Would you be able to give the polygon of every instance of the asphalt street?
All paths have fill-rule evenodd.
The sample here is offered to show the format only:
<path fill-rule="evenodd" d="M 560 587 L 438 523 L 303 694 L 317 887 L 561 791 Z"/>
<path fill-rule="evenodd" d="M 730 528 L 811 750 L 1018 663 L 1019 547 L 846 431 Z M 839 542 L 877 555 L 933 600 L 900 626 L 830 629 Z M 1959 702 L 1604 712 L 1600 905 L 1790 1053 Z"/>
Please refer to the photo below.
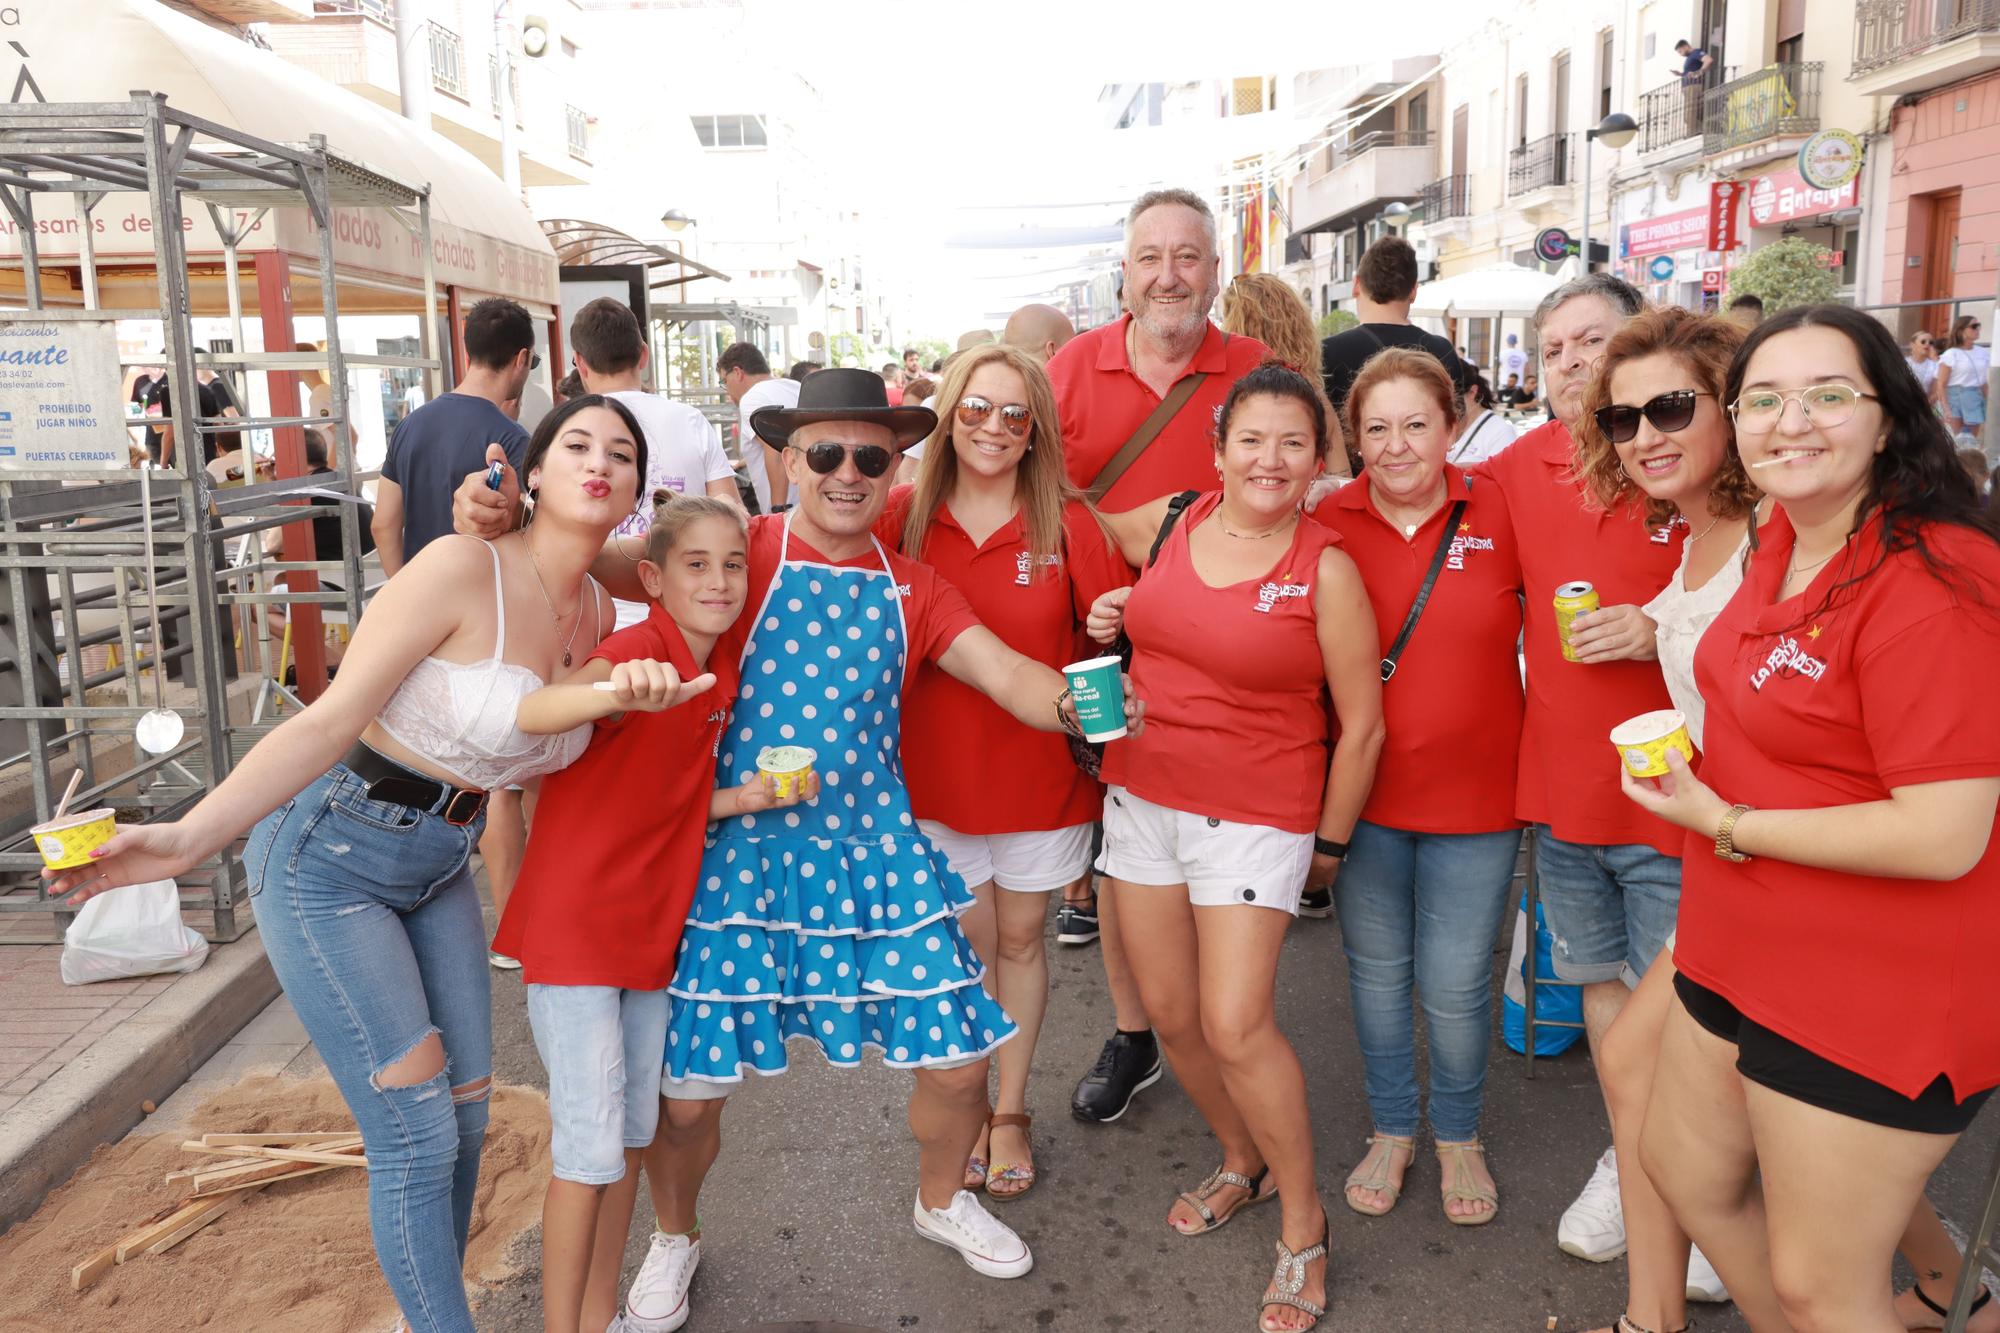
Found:
<path fill-rule="evenodd" d="M 1031 1243 L 1038 1261 L 1032 1274 L 1006 1282 L 977 1277 L 947 1249 L 918 1240 L 910 1226 L 915 1154 L 904 1120 L 909 1076 L 875 1065 L 839 1072 L 796 1045 L 788 1075 L 755 1081 L 728 1105 L 722 1153 L 703 1195 L 704 1242 L 690 1333 L 742 1333 L 769 1324 L 838 1324 L 868 1330 L 1000 1331 L 1254 1330 L 1255 1300 L 1271 1274 L 1277 1211 L 1254 1209 L 1211 1237 L 1181 1238 L 1163 1223 L 1174 1193 L 1197 1184 L 1216 1162 L 1215 1147 L 1171 1075 L 1140 1096 L 1124 1119 L 1105 1127 L 1072 1120 L 1067 1099 L 1110 1028 L 1097 947 L 1052 947 L 1052 996 L 1029 1091 L 1040 1181 L 1026 1199 L 993 1207 Z M 1522 1060 L 1495 1041 L 1484 1134 L 1503 1199 L 1500 1216 L 1485 1228 L 1454 1228 L 1440 1214 L 1435 1157 L 1421 1151 L 1400 1204 L 1387 1218 L 1367 1219 L 1343 1206 L 1340 1185 L 1361 1154 L 1369 1127 L 1336 923 L 1299 920 L 1285 945 L 1279 992 L 1280 1022 L 1304 1060 L 1333 1245 L 1328 1331 L 1458 1330 L 1584 1330 L 1612 1323 L 1622 1308 L 1624 1263 L 1586 1264 L 1556 1250 L 1555 1225 L 1610 1138 L 1589 1062 L 1580 1046 L 1525 1079 Z M 1995 1117 L 1989 1112 L 1961 1142 L 1934 1181 L 1933 1198 L 1959 1225 L 1970 1225 L 1996 1144 Z M 500 1080 L 545 1087 L 516 974 L 495 974 L 495 1069 Z M 539 1275 L 532 1267 L 484 1303 L 479 1324 L 504 1333 L 540 1330 Z M 1732 1307 L 1695 1306 L 1702 1333 L 1745 1333 Z M 627 1252 L 627 1280 L 643 1256 L 651 1222 L 643 1201 Z"/>

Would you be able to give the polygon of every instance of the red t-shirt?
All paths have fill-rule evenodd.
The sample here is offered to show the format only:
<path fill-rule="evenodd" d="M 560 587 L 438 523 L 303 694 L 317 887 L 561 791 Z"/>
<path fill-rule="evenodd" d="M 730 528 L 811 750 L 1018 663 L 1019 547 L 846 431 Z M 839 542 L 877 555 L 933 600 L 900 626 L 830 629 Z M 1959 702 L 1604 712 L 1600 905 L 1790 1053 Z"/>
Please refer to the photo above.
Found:
<path fill-rule="evenodd" d="M 685 679 L 712 670 L 718 684 L 700 696 L 661 712 L 633 712 L 597 722 L 590 744 L 576 763 L 543 779 L 520 872 L 496 933 L 494 949 L 521 961 L 526 983 L 662 990 L 672 980 L 682 929 L 694 895 L 714 782 L 716 749 L 738 684 L 736 658 L 716 647 L 705 668 L 697 666 L 676 622 L 655 605 L 644 620 L 603 640 L 590 656 L 615 663 L 645 659 L 669 662 Z"/>
<path fill-rule="evenodd" d="M 1125 351 L 1129 313 L 1115 322 L 1077 335 L 1048 362 L 1047 372 L 1057 399 L 1066 468 L 1073 483 L 1086 490 L 1162 399 L 1132 371 Z M 1214 433 L 1226 395 L 1232 385 L 1269 355 L 1265 346 L 1253 338 L 1225 335 L 1212 323 L 1185 374 L 1206 373 L 1208 377 L 1105 496 L 1101 507 L 1108 512 L 1124 512 L 1167 494 L 1215 487 Z"/>
<path fill-rule="evenodd" d="M 1321 553 L 1342 541 L 1330 528 L 1301 521 L 1291 544 L 1265 575 L 1220 588 L 1208 586 L 1194 568 L 1188 543 L 1190 533 L 1217 509 L 1221 493 L 1209 493 L 1189 506 L 1127 602 L 1125 624 L 1136 649 L 1131 670 L 1134 691 L 1147 705 L 1144 731 L 1107 745 L 1102 778 L 1160 806 L 1206 816 L 1309 834 L 1318 827 L 1328 769 L 1329 714 L 1324 660 L 1318 640 L 1314 599 Z"/>
<path fill-rule="evenodd" d="M 1881 549 L 1872 527 L 1795 597 L 1774 604 L 1795 535 L 1781 507 L 1765 527 L 1745 581 L 1697 647 L 1696 679 L 1707 706 L 1702 778 L 1725 800 L 1774 809 L 1812 809 L 1884 800 L 1894 787 L 2000 775 L 2000 716 L 1990 695 L 2000 645 L 2000 548 L 1976 533 L 1943 524 L 1924 528 L 1924 541 L 1961 584 L 1957 591 L 1934 576 L 1914 551 L 1897 552 L 1828 610 L 1809 616 L 1833 586 L 1872 566 Z M 1687 833 L 1675 963 L 1693 979 L 1726 997 L 1750 1018 L 1842 1066 L 1913 1098 L 1943 1073 L 1959 1098 L 2000 1083 L 2000 1008 L 1994 1003 L 1994 958 L 2000 954 L 2000 839 L 1994 839 L 1969 875 L 1944 883 L 1837 872 L 1759 856 L 1738 865 L 1714 857 L 1712 832 Z"/>
<path fill-rule="evenodd" d="M 926 662 L 916 673 L 905 695 L 902 753 L 914 814 L 970 835 L 1056 830 L 1096 820 L 1101 812 L 1101 788 L 1077 769 L 1062 734 L 1031 729 L 982 694 Z M 940 506 L 926 535 L 922 559 L 966 596 L 979 620 L 1012 648 L 1057 670 L 1089 653 L 1077 643 L 1077 630 L 1099 594 L 1130 583 L 1130 571 L 1086 506 L 1072 502 L 1064 511 L 1062 548 L 1036 569 L 1019 514 L 976 547 L 945 504 Z M 875 531 L 886 546 L 900 543 L 912 488 L 898 487 Z"/>
<path fill-rule="evenodd" d="M 888 567 L 896 578 L 901 595 L 911 664 L 940 658 L 962 632 L 980 623 L 964 596 L 930 568 L 887 548 Z M 777 572 L 784 539 L 784 515 L 765 515 L 750 519 L 748 609 L 716 645 L 715 655 L 727 654 L 732 664 L 740 662 L 743 646 L 757 617 L 764 614 L 764 603 Z M 878 570 L 884 567 L 873 546 L 857 556 L 841 561 L 829 560 L 793 535 L 789 543 L 789 557 L 793 562 Z M 905 666 L 906 692 L 911 670 Z"/>
<path fill-rule="evenodd" d="M 1590 500 L 1572 469 L 1572 437 L 1559 421 L 1552 420 L 1470 471 L 1473 478 L 1487 477 L 1500 485 L 1518 538 L 1525 596 L 1526 707 L 1519 763 L 1516 813 L 1522 820 L 1547 824 L 1559 839 L 1585 845 L 1646 844 L 1672 857 L 1681 855 L 1682 833 L 1624 797 L 1608 733 L 1621 722 L 1641 713 L 1674 706 L 1656 661 L 1576 664 L 1563 659 L 1555 622 L 1553 595 L 1563 583 L 1580 580 L 1594 584 L 1602 607 L 1649 602 L 1673 578 L 1686 528 L 1677 522 L 1659 531 L 1647 528 L 1643 509 L 1634 503 L 1609 513 Z"/>
<path fill-rule="evenodd" d="M 1312 515 L 1341 535 L 1344 550 L 1357 564 L 1370 599 L 1383 652 L 1395 641 L 1434 557 L 1453 503 L 1467 503 L 1430 598 L 1383 694 L 1387 735 L 1363 818 L 1386 827 L 1424 833 L 1458 834 L 1492 832 L 1516 827 L 1511 776 L 1519 753 L 1524 702 L 1515 650 L 1522 622 L 1520 558 L 1505 501 L 1490 480 L 1471 486 L 1462 470 L 1446 464 L 1447 502 L 1410 537 L 1381 515 L 1365 480 L 1346 485 L 1322 502 Z"/>

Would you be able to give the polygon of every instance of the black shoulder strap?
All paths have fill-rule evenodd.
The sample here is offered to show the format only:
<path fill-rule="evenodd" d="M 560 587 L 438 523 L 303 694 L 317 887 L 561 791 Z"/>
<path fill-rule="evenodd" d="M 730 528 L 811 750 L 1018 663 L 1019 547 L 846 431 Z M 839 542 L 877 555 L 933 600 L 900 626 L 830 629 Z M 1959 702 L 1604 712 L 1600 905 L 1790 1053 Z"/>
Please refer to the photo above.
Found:
<path fill-rule="evenodd" d="M 1199 492 L 1188 489 L 1170 498 L 1166 512 L 1146 561 L 1146 567 L 1150 568 L 1156 561 L 1162 548 L 1185 509 L 1199 496 Z"/>
<path fill-rule="evenodd" d="M 1468 502 L 1461 499 L 1454 503 L 1447 516 L 1442 534 L 1423 582 L 1417 593 L 1398 635 L 1382 660 L 1381 677 L 1385 684 L 1394 676 L 1399 660 L 1413 634 L 1435 585 Z"/>

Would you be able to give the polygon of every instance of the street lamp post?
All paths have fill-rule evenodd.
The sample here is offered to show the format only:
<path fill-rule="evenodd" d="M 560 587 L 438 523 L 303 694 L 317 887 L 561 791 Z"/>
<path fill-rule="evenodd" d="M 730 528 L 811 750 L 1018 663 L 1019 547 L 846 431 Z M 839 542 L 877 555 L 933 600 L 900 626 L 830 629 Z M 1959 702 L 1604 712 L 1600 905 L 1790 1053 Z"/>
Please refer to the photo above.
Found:
<path fill-rule="evenodd" d="M 1638 125 L 1631 116 L 1621 112 L 1614 112 L 1604 117 L 1598 125 L 1585 131 L 1585 143 L 1580 254 L 1580 273 L 1587 274 L 1590 270 L 1590 238 L 1591 222 L 1590 199 L 1592 172 L 1591 145 L 1600 138 L 1610 148 L 1619 149 L 1630 143 L 1637 133 Z"/>

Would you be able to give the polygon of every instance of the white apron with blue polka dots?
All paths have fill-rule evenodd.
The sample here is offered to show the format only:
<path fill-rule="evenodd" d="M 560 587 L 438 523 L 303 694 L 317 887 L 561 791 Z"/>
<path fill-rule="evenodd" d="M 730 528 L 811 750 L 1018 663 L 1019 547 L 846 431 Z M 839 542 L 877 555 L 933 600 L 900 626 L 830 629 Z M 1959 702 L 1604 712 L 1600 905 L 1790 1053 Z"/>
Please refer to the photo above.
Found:
<path fill-rule="evenodd" d="M 980 985 L 984 970 L 956 919 L 974 901 L 959 876 L 917 830 L 900 766 L 900 704 L 908 645 L 899 589 L 879 542 L 880 570 L 790 562 L 788 514 L 778 568 L 743 651 L 741 688 L 718 760 L 718 785 L 740 785 L 754 777 L 757 754 L 766 746 L 803 745 L 815 749 L 822 790 L 813 803 L 722 821 L 711 827 L 673 981 L 666 1072 L 670 1078 L 728 1082 L 786 1070 L 788 1039 L 811 1040 L 834 1066 L 854 1066 L 871 1046 L 894 1068 L 948 1064 L 985 1054 L 1012 1035 L 1016 1026 Z"/>

